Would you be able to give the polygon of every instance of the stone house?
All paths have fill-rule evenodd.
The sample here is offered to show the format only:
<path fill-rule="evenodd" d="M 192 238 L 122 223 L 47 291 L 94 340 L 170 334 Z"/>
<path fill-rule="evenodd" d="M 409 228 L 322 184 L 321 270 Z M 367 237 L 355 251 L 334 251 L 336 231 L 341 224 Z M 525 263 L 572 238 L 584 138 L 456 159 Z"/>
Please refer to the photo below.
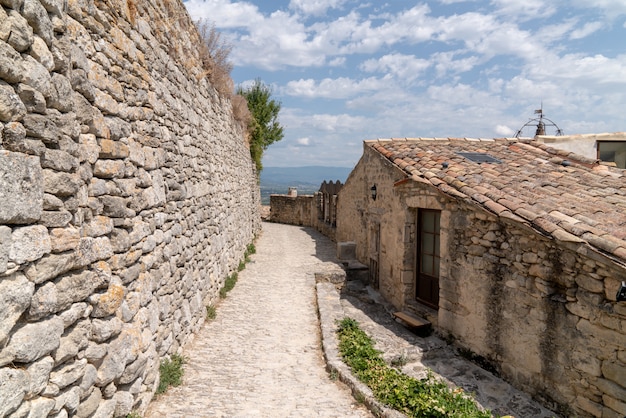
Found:
<path fill-rule="evenodd" d="M 419 139 L 365 140 L 363 154 L 337 197 L 337 242 L 355 242 L 357 259 L 370 267 L 369 281 L 396 309 L 428 319 L 438 333 L 451 340 L 507 380 L 565 416 L 624 417 L 626 413 L 626 302 L 618 302 L 616 295 L 626 277 L 626 171 L 536 141 L 511 139 Z"/>

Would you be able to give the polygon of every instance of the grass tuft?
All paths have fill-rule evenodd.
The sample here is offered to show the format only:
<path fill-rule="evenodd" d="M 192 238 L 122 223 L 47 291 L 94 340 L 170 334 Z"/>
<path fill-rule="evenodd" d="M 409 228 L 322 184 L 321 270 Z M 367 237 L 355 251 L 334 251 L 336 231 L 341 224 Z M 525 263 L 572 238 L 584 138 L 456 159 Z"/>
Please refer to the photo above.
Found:
<path fill-rule="evenodd" d="M 356 320 L 349 318 L 344 318 L 339 324 L 338 330 L 339 344 L 339 350 L 345 362 L 362 382 L 368 385 L 377 399 L 381 402 L 411 417 L 426 418 L 460 417 L 467 418 L 490 418 L 492 414 L 488 411 L 481 411 L 472 399 L 459 388 L 453 391 L 443 382 L 434 378 L 430 370 L 427 377 L 423 379 L 415 379 L 386 364 L 381 356 L 381 352 L 375 349 L 373 341 L 365 332 L 360 329 Z"/>
<path fill-rule="evenodd" d="M 206 319 L 207 321 L 215 319 L 217 315 L 217 311 L 215 306 L 213 305 L 209 305 L 207 306 L 206 307 Z"/>
<path fill-rule="evenodd" d="M 156 391 L 157 395 L 165 392 L 171 386 L 179 386 L 182 382 L 182 378 L 184 371 L 182 366 L 185 362 L 184 357 L 177 354 L 173 354 L 170 359 L 164 359 L 161 361 L 159 370 L 160 376 L 159 384 Z"/>
<path fill-rule="evenodd" d="M 226 278 L 224 285 L 220 290 L 220 297 L 222 298 L 226 298 L 228 292 L 232 290 L 234 287 L 237 281 L 238 276 L 236 272 Z"/>

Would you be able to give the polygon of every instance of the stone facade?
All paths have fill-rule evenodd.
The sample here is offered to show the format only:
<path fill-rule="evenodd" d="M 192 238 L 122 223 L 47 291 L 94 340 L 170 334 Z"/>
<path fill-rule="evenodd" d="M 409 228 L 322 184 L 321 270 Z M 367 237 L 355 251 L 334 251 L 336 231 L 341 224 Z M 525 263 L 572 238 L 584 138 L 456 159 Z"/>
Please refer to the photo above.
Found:
<path fill-rule="evenodd" d="M 204 322 L 205 306 L 215 301 L 226 277 L 235 270 L 260 227 L 260 193 L 243 130 L 233 118 L 231 104 L 208 83 L 198 55 L 199 38 L 182 2 L 115 0 L 108 1 L 0 0 L 0 417 L 126 416 L 131 410 L 143 411 L 156 389 L 160 358 L 181 351 Z"/>
<path fill-rule="evenodd" d="M 397 309 L 413 312 L 430 320 L 440 334 L 449 338 L 496 373 L 565 416 L 622 417 L 626 412 L 626 352 L 623 345 L 626 332 L 626 304 L 614 300 L 620 281 L 626 279 L 625 261 L 587 246 L 582 240 L 562 234 L 563 239 L 555 239 L 533 228 L 514 215 L 498 216 L 481 205 L 463 199 L 442 181 L 443 190 L 415 176 L 407 177 L 401 167 L 366 144 L 363 155 L 338 196 L 337 242 L 355 242 L 357 259 L 370 267 L 370 281 Z M 438 303 L 435 309 L 416 300 L 417 277 L 418 213 L 424 210 L 440 211 L 440 263 Z M 376 185 L 376 200 L 371 197 L 371 189 Z"/>
<path fill-rule="evenodd" d="M 274 222 L 295 225 L 312 227 L 334 241 L 336 229 L 336 213 L 337 191 L 341 189 L 341 184 L 338 180 L 335 184 L 331 181 L 330 183 L 323 182 L 319 192 L 312 195 L 298 195 L 297 190 L 290 188 L 289 193 L 285 195 L 274 194 L 270 195 L 270 214 L 267 220 Z"/>

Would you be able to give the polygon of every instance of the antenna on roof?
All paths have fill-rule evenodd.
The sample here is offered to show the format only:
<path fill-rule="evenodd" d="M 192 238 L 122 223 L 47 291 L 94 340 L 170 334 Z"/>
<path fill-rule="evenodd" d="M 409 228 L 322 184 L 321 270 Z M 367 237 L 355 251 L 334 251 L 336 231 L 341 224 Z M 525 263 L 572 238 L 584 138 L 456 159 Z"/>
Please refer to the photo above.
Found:
<path fill-rule="evenodd" d="M 563 132 L 555 123 L 544 115 L 543 110 L 543 103 L 541 103 L 540 109 L 536 109 L 533 114 L 538 114 L 539 116 L 531 119 L 525 124 L 516 132 L 515 137 L 518 138 L 522 135 L 524 128 L 531 126 L 536 126 L 535 137 L 541 135 L 546 135 L 546 127 L 554 127 L 556 136 L 562 136 Z"/>

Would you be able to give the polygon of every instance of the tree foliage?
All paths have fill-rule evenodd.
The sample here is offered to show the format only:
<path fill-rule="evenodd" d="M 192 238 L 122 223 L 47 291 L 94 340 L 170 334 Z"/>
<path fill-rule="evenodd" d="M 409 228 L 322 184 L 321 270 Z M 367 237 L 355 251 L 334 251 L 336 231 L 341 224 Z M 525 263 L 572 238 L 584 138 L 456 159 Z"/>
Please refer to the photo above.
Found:
<path fill-rule="evenodd" d="M 252 116 L 252 120 L 249 126 L 250 138 L 250 150 L 252 158 L 256 165 L 258 174 L 262 169 L 262 159 L 263 153 L 269 145 L 282 139 L 284 135 L 283 128 L 278 121 L 278 117 L 281 107 L 281 103 L 271 98 L 272 93 L 271 88 L 263 83 L 260 79 L 256 79 L 253 85 L 246 88 L 239 86 L 236 93 L 246 98 L 247 104 Z"/>

